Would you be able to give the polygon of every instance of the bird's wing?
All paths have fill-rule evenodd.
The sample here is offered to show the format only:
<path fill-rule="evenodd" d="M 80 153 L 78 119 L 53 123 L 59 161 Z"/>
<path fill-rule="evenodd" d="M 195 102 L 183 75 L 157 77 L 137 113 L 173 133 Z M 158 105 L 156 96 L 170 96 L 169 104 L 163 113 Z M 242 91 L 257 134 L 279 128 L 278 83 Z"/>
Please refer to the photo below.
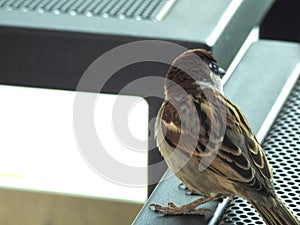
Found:
<path fill-rule="evenodd" d="M 161 113 L 162 127 L 165 131 L 165 140 L 172 146 L 182 150 L 190 155 L 190 160 L 194 163 L 234 182 L 238 182 L 252 189 L 260 191 L 267 191 L 269 183 L 272 179 L 272 172 L 265 155 L 252 132 L 246 119 L 235 105 L 218 92 L 211 89 L 206 91 L 205 95 L 199 96 L 198 100 L 190 96 L 182 102 L 173 102 L 175 103 L 166 102 Z M 191 107 L 192 103 L 195 106 Z"/>

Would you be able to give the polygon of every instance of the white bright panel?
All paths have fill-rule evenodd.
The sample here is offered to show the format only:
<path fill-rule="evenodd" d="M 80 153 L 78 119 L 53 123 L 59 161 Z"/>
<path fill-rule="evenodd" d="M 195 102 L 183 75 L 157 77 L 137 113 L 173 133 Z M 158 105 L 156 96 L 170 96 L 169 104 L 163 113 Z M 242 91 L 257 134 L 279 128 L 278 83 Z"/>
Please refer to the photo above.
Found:
<path fill-rule="evenodd" d="M 76 92 L 55 90 L 19 87 L 0 85 L 0 185 L 7 188 L 17 188 L 98 197 L 110 198 L 142 202 L 146 199 L 146 187 L 140 188 L 131 188 L 118 185 L 105 180 L 96 174 L 84 161 L 78 148 L 73 129 L 73 105 Z M 115 137 L 113 128 L 111 115 L 114 105 L 114 101 L 118 98 L 132 104 L 132 109 L 128 116 L 129 128 L 133 136 L 141 140 L 147 140 L 148 127 L 148 105 L 142 98 L 127 96 L 106 95 L 101 94 L 95 106 L 95 124 L 98 136 L 104 143 L 107 150 L 115 159 L 132 166 L 141 166 L 145 168 L 144 174 L 145 184 L 147 179 L 147 141 L 143 147 L 145 151 L 137 153 L 130 150 Z M 98 133 L 104 125 L 107 132 Z"/>

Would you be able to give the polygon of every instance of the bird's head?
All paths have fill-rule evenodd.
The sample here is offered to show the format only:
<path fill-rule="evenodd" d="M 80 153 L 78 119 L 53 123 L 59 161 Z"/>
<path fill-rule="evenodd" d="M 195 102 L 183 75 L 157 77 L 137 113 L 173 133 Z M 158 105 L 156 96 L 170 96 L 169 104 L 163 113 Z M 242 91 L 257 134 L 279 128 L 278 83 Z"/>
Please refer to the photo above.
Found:
<path fill-rule="evenodd" d="M 167 97 L 168 96 L 173 93 L 176 95 L 176 90 L 179 86 L 185 90 L 189 94 L 195 95 L 199 93 L 199 89 L 212 88 L 217 90 L 222 93 L 223 89 L 221 82 L 221 78 L 224 76 L 225 72 L 222 68 L 218 66 L 217 61 L 209 51 L 202 49 L 195 49 L 184 52 L 180 55 L 173 61 L 171 66 L 166 76 L 165 89 Z"/>

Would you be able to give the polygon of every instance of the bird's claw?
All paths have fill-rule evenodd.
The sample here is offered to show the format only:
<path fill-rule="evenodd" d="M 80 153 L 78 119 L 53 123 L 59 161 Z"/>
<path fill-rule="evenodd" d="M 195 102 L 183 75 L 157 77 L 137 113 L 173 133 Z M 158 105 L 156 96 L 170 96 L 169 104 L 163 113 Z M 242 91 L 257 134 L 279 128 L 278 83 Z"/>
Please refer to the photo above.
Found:
<path fill-rule="evenodd" d="M 179 189 L 184 190 L 186 195 L 199 195 L 199 194 L 192 190 L 187 187 L 186 186 L 186 185 L 182 183 L 181 182 L 178 186 Z"/>
<path fill-rule="evenodd" d="M 153 211 L 157 213 L 163 214 L 164 216 L 179 215 L 200 215 L 202 216 L 208 213 L 211 215 L 213 215 L 213 211 L 209 209 L 205 208 L 195 209 L 189 209 L 183 206 L 181 207 L 178 206 L 172 202 L 168 202 L 168 207 L 162 206 L 158 204 L 150 204 L 149 208 Z"/>

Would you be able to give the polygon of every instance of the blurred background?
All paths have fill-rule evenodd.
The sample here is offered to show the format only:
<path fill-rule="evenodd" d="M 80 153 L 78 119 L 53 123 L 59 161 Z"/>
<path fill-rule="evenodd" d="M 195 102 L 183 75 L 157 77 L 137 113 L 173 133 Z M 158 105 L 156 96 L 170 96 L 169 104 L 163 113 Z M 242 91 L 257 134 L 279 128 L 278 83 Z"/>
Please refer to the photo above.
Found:
<path fill-rule="evenodd" d="M 153 120 L 162 99 L 144 95 L 142 89 L 154 89 L 156 93 L 163 93 L 163 83 L 158 83 L 136 89 L 130 89 L 119 95 L 120 91 L 128 84 L 138 79 L 149 76 L 163 77 L 169 65 L 155 62 L 142 62 L 120 68 L 104 85 L 100 94 L 92 88 L 86 87 L 78 90 L 78 84 L 85 71 L 95 60 L 106 52 L 124 44 L 142 40 L 163 40 L 182 45 L 186 48 L 205 48 L 211 50 L 218 60 L 221 66 L 227 69 L 226 81 L 236 68 L 244 54 L 252 43 L 261 39 L 282 41 L 300 44 L 300 4 L 298 0 L 244 0 L 218 1 L 192 0 L 188 1 L 178 0 L 56 0 L 0 0 L 0 155 L 0 224 L 56 225 L 61 224 L 131 224 L 137 215 L 155 186 L 147 182 L 153 177 L 161 178 L 165 168 L 154 172 L 147 167 L 161 160 L 157 149 L 146 151 L 154 146 L 153 129 Z M 85 159 L 77 140 L 73 119 L 74 101 L 79 90 L 98 99 L 93 107 L 95 129 L 97 136 L 110 156 L 122 164 L 141 168 L 140 179 L 144 184 L 137 187 L 119 183 L 99 174 Z M 113 111 L 117 101 L 126 102 L 130 110 L 118 111 L 125 114 L 129 131 L 140 143 L 138 151 L 133 151 L 126 141 L 119 138 L 115 133 L 124 126 L 113 123 Z"/>

